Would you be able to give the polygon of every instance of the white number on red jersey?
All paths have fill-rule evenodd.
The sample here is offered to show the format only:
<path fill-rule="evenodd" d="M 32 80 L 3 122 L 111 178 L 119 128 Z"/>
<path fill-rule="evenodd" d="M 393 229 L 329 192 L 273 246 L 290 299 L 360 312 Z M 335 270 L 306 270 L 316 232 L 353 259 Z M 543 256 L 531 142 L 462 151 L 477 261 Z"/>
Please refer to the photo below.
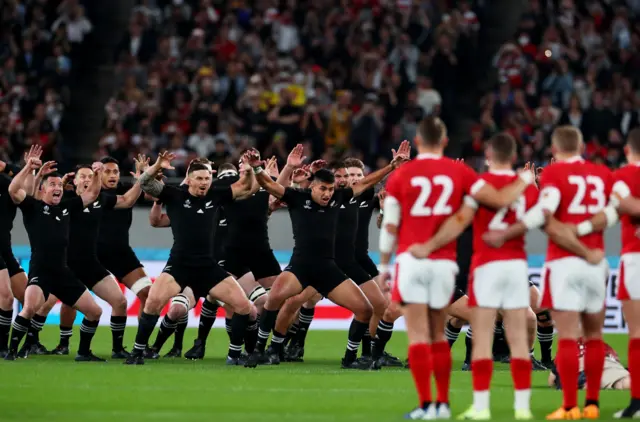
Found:
<path fill-rule="evenodd" d="M 516 201 L 509 206 L 500 209 L 495 215 L 490 222 L 488 228 L 490 230 L 505 230 L 508 228 L 509 224 L 504 221 L 504 217 L 505 218 L 508 211 L 513 211 L 516 215 L 516 221 L 520 221 L 524 215 L 526 211 L 526 207 L 525 198 L 521 195 Z"/>
<path fill-rule="evenodd" d="M 604 208 L 606 204 L 605 185 L 602 179 L 597 176 L 582 176 L 572 175 L 568 177 L 569 183 L 576 186 L 577 191 L 568 208 L 568 214 L 596 214 Z M 597 202 L 595 205 L 586 205 L 583 203 L 588 188 L 589 192 L 589 197 Z"/>
<path fill-rule="evenodd" d="M 410 215 L 415 216 L 448 215 L 452 214 L 452 207 L 447 204 L 453 192 L 454 185 L 451 177 L 440 175 L 433 177 L 433 182 L 426 177 L 422 176 L 416 176 L 411 179 L 411 186 L 421 188 L 420 193 L 417 198 L 410 211 Z M 442 186 L 442 191 L 439 197 L 433 207 L 429 207 L 426 205 L 431 195 L 433 185 Z"/>

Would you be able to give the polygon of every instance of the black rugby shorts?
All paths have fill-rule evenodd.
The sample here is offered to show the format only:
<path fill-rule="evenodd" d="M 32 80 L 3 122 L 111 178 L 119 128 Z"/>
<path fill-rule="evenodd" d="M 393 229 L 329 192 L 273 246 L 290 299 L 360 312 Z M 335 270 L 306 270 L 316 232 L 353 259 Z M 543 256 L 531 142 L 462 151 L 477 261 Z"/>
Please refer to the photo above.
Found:
<path fill-rule="evenodd" d="M 92 290 L 95 285 L 106 277 L 110 275 L 110 273 L 101 263 L 96 256 L 92 257 L 74 257 L 68 260 L 68 266 L 79 280 L 89 289 Z"/>
<path fill-rule="evenodd" d="M 66 305 L 70 306 L 74 306 L 87 289 L 84 284 L 78 280 L 73 272 L 67 267 L 53 269 L 49 268 L 35 269 L 30 269 L 29 274 L 29 280 L 27 286 L 38 286 L 44 293 L 45 300 L 47 300 L 50 294 L 55 295 L 60 301 Z"/>
<path fill-rule="evenodd" d="M 206 297 L 213 288 L 223 280 L 230 276 L 227 272 L 218 265 L 214 263 L 199 265 L 200 266 L 185 265 L 175 260 L 170 259 L 166 265 L 162 272 L 171 275 L 183 290 L 187 287 L 191 288 L 197 301 L 200 297 Z"/>
<path fill-rule="evenodd" d="M 0 250 L 0 270 L 7 269 L 10 277 L 12 277 L 17 274 L 24 272 L 24 269 L 20 265 L 17 259 L 16 259 L 10 246 Z"/>
<path fill-rule="evenodd" d="M 303 288 L 311 286 L 323 296 L 327 297 L 331 291 L 349 278 L 338 266 L 334 259 L 313 258 L 299 257 L 293 256 L 289 264 L 284 271 L 290 272 L 296 276 Z"/>
<path fill-rule="evenodd" d="M 98 260 L 110 273 L 114 275 L 119 282 L 122 282 L 123 278 L 135 270 L 143 267 L 133 250 L 129 247 L 110 247 L 105 245 L 101 246 L 99 244 L 98 251 Z"/>
<path fill-rule="evenodd" d="M 368 254 L 356 254 L 356 260 L 363 270 L 369 274 L 373 278 L 378 277 L 379 273 L 376 265 Z"/>
<path fill-rule="evenodd" d="M 336 262 L 339 268 L 352 280 L 359 286 L 371 280 L 372 280 L 372 276 L 363 269 L 354 258 L 348 258 L 346 259 L 336 259 Z"/>
<path fill-rule="evenodd" d="M 232 247 L 228 247 L 225 254 L 226 258 L 223 265 L 225 270 L 239 278 L 251 271 L 256 281 L 257 280 L 281 274 L 281 268 L 279 263 L 275 257 L 272 250 L 268 247 L 254 248 L 250 247 L 246 248 Z"/>

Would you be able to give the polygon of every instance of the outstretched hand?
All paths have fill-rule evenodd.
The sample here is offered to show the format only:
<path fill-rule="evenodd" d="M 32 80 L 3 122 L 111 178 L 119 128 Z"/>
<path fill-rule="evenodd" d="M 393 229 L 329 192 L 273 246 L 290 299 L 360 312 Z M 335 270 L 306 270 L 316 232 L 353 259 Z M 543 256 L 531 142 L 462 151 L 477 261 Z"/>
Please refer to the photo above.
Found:
<path fill-rule="evenodd" d="M 290 153 L 287 159 L 287 165 L 291 166 L 295 168 L 299 168 L 307 157 L 303 155 L 304 148 L 303 148 L 302 144 L 297 144 Z"/>
<path fill-rule="evenodd" d="M 398 167 L 405 162 L 409 161 L 410 157 L 411 148 L 409 142 L 405 140 L 400 145 L 397 151 L 394 149 L 392 149 L 392 159 L 391 163 L 394 168 Z"/>
<path fill-rule="evenodd" d="M 33 158 L 40 159 L 42 152 L 42 148 L 38 145 L 32 145 L 27 153 L 25 151 L 24 158 L 26 164 L 28 162 L 30 158 Z"/>
<path fill-rule="evenodd" d="M 171 165 L 171 161 L 175 159 L 176 155 L 170 152 L 166 151 L 159 153 L 156 163 L 153 165 L 158 167 L 161 169 L 172 170 L 175 168 Z"/>
<path fill-rule="evenodd" d="M 321 160 L 315 160 L 315 161 L 311 163 L 309 170 L 312 174 L 323 168 L 327 167 L 328 163 L 324 160 L 319 159 Z"/>

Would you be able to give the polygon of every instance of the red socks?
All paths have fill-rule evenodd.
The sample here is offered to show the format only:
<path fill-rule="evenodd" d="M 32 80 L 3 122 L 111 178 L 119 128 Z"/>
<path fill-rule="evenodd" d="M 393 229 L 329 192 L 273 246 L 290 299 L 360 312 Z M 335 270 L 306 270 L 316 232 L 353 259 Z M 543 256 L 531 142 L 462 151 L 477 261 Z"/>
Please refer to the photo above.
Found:
<path fill-rule="evenodd" d="M 593 401 L 597 402 L 599 398 L 601 382 L 603 371 L 605 356 L 605 347 L 604 342 L 600 339 L 587 340 L 585 344 L 585 351 L 584 368 L 586 379 L 586 401 L 589 402 Z"/>
<path fill-rule="evenodd" d="M 432 402 L 431 387 L 431 380 L 432 364 L 431 349 L 430 345 L 423 343 L 409 345 L 408 356 L 410 364 L 410 370 L 414 379 L 420 402 L 420 406 L 424 406 L 424 405 Z"/>
<path fill-rule="evenodd" d="M 433 369 L 436 381 L 437 391 L 437 403 L 449 403 L 449 392 L 452 363 L 452 359 L 450 349 L 448 342 L 445 341 L 432 344 L 433 360 Z"/>
<path fill-rule="evenodd" d="M 557 369 L 561 379 L 563 395 L 563 405 L 565 409 L 571 409 L 577 406 L 579 365 L 579 359 L 578 355 L 579 351 L 577 341 L 572 339 L 560 339 L 558 343 L 558 349 L 556 359 Z"/>
<path fill-rule="evenodd" d="M 471 366 L 472 372 L 473 388 L 474 392 L 489 391 L 492 376 L 493 368 L 493 361 L 490 359 L 480 359 L 478 360 L 473 360 Z"/>
<path fill-rule="evenodd" d="M 629 342 L 628 349 L 628 362 L 629 370 L 631 378 L 631 398 L 633 399 L 640 400 L 640 338 L 631 338 Z"/>
<path fill-rule="evenodd" d="M 512 358 L 510 366 L 515 391 L 516 390 L 527 390 L 531 389 L 532 367 L 531 361 L 528 359 L 516 359 Z"/>

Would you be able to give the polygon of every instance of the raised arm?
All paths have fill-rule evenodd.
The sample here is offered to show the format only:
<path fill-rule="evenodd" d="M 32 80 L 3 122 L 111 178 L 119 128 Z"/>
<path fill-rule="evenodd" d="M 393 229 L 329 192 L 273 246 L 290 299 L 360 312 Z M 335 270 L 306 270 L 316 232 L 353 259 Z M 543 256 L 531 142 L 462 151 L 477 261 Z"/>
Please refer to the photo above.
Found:
<path fill-rule="evenodd" d="M 389 264 L 394 250 L 396 246 L 396 240 L 401 218 L 401 204 L 394 196 L 387 195 L 384 201 L 384 213 L 379 240 L 380 260 L 379 272 L 382 276 L 380 278 L 383 283 L 388 284 L 390 278 L 389 269 Z"/>
<path fill-rule="evenodd" d="M 12 180 L 8 188 L 8 192 L 12 200 L 15 204 L 19 204 L 23 202 L 27 194 L 25 183 L 30 173 L 32 174 L 34 170 L 38 169 L 42 164 L 38 158 L 31 157 L 20 171 Z"/>
<path fill-rule="evenodd" d="M 414 257 L 422 259 L 427 257 L 433 252 L 450 243 L 459 237 L 466 228 L 472 223 L 477 207 L 477 202 L 466 201 L 465 205 L 454 215 L 448 218 L 440 228 L 436 234 L 426 242 L 421 244 L 415 244 L 410 247 L 409 251 Z"/>
<path fill-rule="evenodd" d="M 256 177 L 254 177 L 254 173 L 249 165 L 244 164 L 242 169 L 240 171 L 241 176 L 239 180 L 231 185 L 232 193 L 234 200 L 242 200 L 246 199 L 250 197 L 258 191 L 260 186 L 256 181 Z M 270 176 L 267 175 L 266 171 L 263 171 L 267 177 L 271 180 Z"/>
<path fill-rule="evenodd" d="M 135 160 L 135 171 L 130 174 L 136 179 L 136 183 L 123 195 L 118 195 L 115 207 L 116 209 L 129 208 L 133 207 L 142 193 L 142 190 L 139 181 L 141 175 L 149 166 L 149 159 L 144 154 L 140 154 Z"/>
<path fill-rule="evenodd" d="M 172 170 L 173 166 L 170 165 L 171 160 L 175 158 L 174 154 L 166 152 L 159 153 L 159 156 L 155 163 L 144 172 L 143 172 L 138 181 L 142 190 L 143 191 L 153 197 L 158 198 L 164 188 L 164 184 L 155 178 L 162 169 Z"/>
<path fill-rule="evenodd" d="M 284 196 L 285 188 L 281 185 L 271 179 L 262 166 L 259 155 L 253 151 L 248 151 L 243 158 L 247 164 L 247 168 L 252 168 L 259 185 L 265 189 L 270 194 L 280 200 Z"/>
<path fill-rule="evenodd" d="M 368 175 L 352 186 L 354 198 L 358 196 L 368 189 L 371 188 L 381 181 L 394 170 L 409 159 L 410 147 L 408 141 L 403 141 L 400 146 L 397 152 L 392 150 L 394 158 L 389 165 Z"/>
<path fill-rule="evenodd" d="M 94 166 L 94 175 L 90 185 L 88 187 L 80 196 L 82 200 L 84 207 L 86 207 L 95 201 L 98 197 L 100 193 L 101 189 L 101 179 L 103 170 L 102 166 Z"/>
<path fill-rule="evenodd" d="M 155 201 L 150 211 L 149 218 L 150 225 L 157 228 L 170 227 L 170 220 L 168 215 L 162 212 L 162 205 Z"/>
<path fill-rule="evenodd" d="M 297 144 L 293 149 L 289 155 L 286 164 L 280 173 L 277 179 L 277 183 L 284 187 L 288 187 L 290 185 L 292 176 L 295 169 L 301 167 L 303 162 L 307 158 L 303 156 L 303 148 L 302 144 Z"/>

